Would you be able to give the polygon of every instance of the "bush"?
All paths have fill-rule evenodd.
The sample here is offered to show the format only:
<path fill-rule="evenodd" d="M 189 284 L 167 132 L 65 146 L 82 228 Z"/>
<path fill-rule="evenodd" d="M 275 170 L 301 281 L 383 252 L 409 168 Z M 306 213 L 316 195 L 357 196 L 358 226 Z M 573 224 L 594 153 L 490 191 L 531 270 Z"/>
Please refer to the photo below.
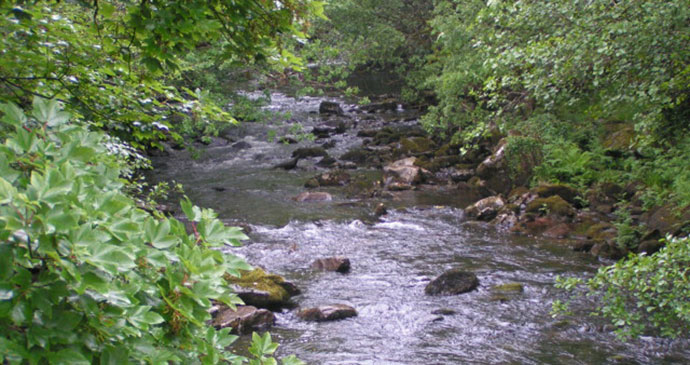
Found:
<path fill-rule="evenodd" d="M 673 338 L 687 335 L 690 328 L 690 283 L 690 237 L 683 238 L 667 238 L 665 247 L 658 252 L 650 256 L 644 254 L 634 255 L 613 265 L 601 268 L 594 277 L 586 282 L 589 296 L 596 296 L 600 304 L 594 314 L 608 318 L 617 327 L 616 334 L 623 339 L 639 336 L 646 333 L 652 333 Z M 574 279 L 559 279 L 556 286 L 567 289 L 574 289 L 581 281 Z M 562 302 L 556 301 L 553 308 L 558 312 L 565 310 Z"/>
<path fill-rule="evenodd" d="M 101 132 L 90 131 L 84 126 L 69 122 L 70 115 L 60 110 L 57 103 L 36 98 L 30 117 L 14 104 L 1 104 L 3 143 L 0 147 L 0 362 L 4 364 L 68 363 L 73 364 L 108 363 L 195 363 L 242 362 L 248 360 L 233 354 L 227 349 L 234 339 L 227 329 L 217 330 L 207 325 L 210 307 L 216 302 L 232 306 L 242 302 L 228 288 L 223 274 L 239 275 L 238 270 L 250 268 L 243 260 L 214 249 L 228 244 L 237 245 L 246 236 L 237 228 L 224 226 L 211 210 L 195 207 L 187 200 L 182 202 L 183 211 L 191 223 L 193 233 L 189 234 L 182 222 L 138 209 L 134 201 L 123 193 L 124 182 L 121 178 L 125 161 L 118 153 L 118 145 Z M 266 361 L 275 348 L 268 336 L 257 337 L 252 352 Z"/>

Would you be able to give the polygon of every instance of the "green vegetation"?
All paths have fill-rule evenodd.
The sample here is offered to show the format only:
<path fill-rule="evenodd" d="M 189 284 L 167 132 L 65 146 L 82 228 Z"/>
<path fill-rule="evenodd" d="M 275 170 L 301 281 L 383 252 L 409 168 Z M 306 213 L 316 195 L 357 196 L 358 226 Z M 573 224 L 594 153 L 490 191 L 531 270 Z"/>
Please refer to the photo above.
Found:
<path fill-rule="evenodd" d="M 239 271 L 250 267 L 240 259 L 213 249 L 227 244 L 238 245 L 246 236 L 237 228 L 226 228 L 211 210 L 194 207 L 188 200 L 182 201 L 182 208 L 193 229 L 190 235 L 182 222 L 139 209 L 135 200 L 123 193 L 125 182 L 120 178 L 127 167 L 118 143 L 104 133 L 89 131 L 84 124 L 70 120 L 71 115 L 60 110 L 57 102 L 36 98 L 29 116 L 14 104 L 1 104 L 4 142 L 0 148 L 0 235 L 0 358 L 6 363 L 124 363 L 135 362 L 158 363 L 217 363 L 221 361 L 246 362 L 226 349 L 236 337 L 229 335 L 229 329 L 216 330 L 206 324 L 211 318 L 209 311 L 213 301 L 232 306 L 241 302 L 229 289 L 225 275 L 239 276 Z M 270 336 L 252 344 L 257 359 L 271 354 Z"/>
<path fill-rule="evenodd" d="M 135 181 L 137 169 L 148 167 L 140 149 L 159 147 L 161 141 L 183 142 L 183 138 L 210 136 L 235 119 L 215 104 L 224 101 L 203 88 L 211 82 L 192 82 L 203 70 L 242 64 L 268 68 L 297 65 L 298 60 L 282 46 L 283 38 L 301 35 L 311 15 L 320 13 L 322 4 L 308 0 L 260 1 L 162 1 L 99 0 L 95 1 L 12 1 L 0 3 L 0 138 L 0 360 L 2 364 L 175 363 L 227 363 L 276 364 L 272 356 L 276 348 L 269 335 L 254 336 L 249 359 L 232 353 L 230 329 L 217 330 L 209 326 L 211 305 L 221 303 L 231 307 L 241 302 L 231 291 L 225 278 L 251 268 L 243 260 L 215 249 L 247 238 L 238 228 L 225 227 L 211 210 L 194 207 L 187 199 L 180 203 L 191 228 L 152 209 L 154 201 L 135 199 L 144 184 Z M 209 61 L 212 55 L 218 63 L 195 62 L 192 53 Z M 294 357 L 286 357 L 282 364 L 300 364 Z M 166 193 L 161 186 L 148 197 Z"/>
<path fill-rule="evenodd" d="M 690 258 L 690 239 L 686 237 L 670 239 L 662 250 L 653 255 L 634 255 L 611 266 L 602 267 L 594 277 L 584 283 L 589 290 L 588 295 L 596 297 L 600 304 L 595 313 L 610 319 L 617 328 L 616 333 L 623 339 L 651 333 L 673 338 L 686 335 L 690 329 L 690 303 L 687 299 L 690 295 L 690 286 L 688 282 Z M 580 279 L 559 279 L 557 287 L 572 290 L 583 283 Z M 556 314 L 567 310 L 567 304 L 556 300 L 554 307 Z"/>

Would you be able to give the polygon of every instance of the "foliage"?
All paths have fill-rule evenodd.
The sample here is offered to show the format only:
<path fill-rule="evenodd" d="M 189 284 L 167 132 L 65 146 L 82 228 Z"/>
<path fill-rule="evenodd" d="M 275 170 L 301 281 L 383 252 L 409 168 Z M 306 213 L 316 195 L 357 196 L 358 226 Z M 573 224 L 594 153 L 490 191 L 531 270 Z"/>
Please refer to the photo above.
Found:
<path fill-rule="evenodd" d="M 315 89 L 329 83 L 342 89 L 346 88 L 345 80 L 355 69 L 386 69 L 391 71 L 395 78 L 402 79 L 407 82 L 409 99 L 416 97 L 416 88 L 421 85 L 424 58 L 430 53 L 432 43 L 431 34 L 427 22 L 430 18 L 434 3 L 428 0 L 422 1 L 389 0 L 381 1 L 360 1 L 347 0 L 343 1 L 328 1 L 325 5 L 325 14 L 328 19 L 317 19 L 310 33 L 310 41 L 299 45 L 298 52 L 306 60 L 315 64 L 314 68 L 301 75 L 302 82 Z"/>
<path fill-rule="evenodd" d="M 690 283 L 688 279 L 690 267 L 690 238 L 667 238 L 665 247 L 660 251 L 650 256 L 644 254 L 634 255 L 611 266 L 602 267 L 594 277 L 586 282 L 590 296 L 596 296 L 601 304 L 594 313 L 607 318 L 617 327 L 616 334 L 624 339 L 656 331 L 663 336 L 673 338 L 686 335 L 690 329 L 690 303 L 687 299 L 690 295 Z M 583 282 L 571 278 L 558 280 L 556 287 L 572 290 Z M 554 305 L 554 311 L 562 311 L 568 307 L 558 300 Z"/>
<path fill-rule="evenodd" d="M 689 110 L 690 28 L 687 23 L 690 13 L 686 0 L 612 2 L 604 0 L 531 2 L 503 0 L 490 1 L 476 0 L 436 2 L 431 25 L 436 35 L 436 52 L 427 58 L 425 66 L 431 75 L 426 84 L 436 92 L 439 104 L 431 108 L 421 121 L 430 132 L 443 136 L 453 136 L 455 141 L 469 147 L 492 131 L 495 125 L 504 132 L 519 131 L 524 138 L 539 141 L 534 153 L 543 156 L 542 163 L 534 169 L 534 180 L 567 183 L 584 189 L 595 182 L 606 181 L 625 184 L 635 181 L 644 183 L 643 199 L 647 208 L 663 203 L 670 198 L 684 205 L 690 204 L 690 176 L 683 164 L 690 155 L 687 134 Z"/>
<path fill-rule="evenodd" d="M 1 2 L 0 9 L 4 16 L 0 20 L 0 46 L 4 50 L 0 55 L 0 97 L 26 107 L 35 95 L 49 99 L 58 98 L 77 119 L 86 120 L 137 147 L 157 145 L 157 141 L 170 137 L 180 139 L 179 134 L 171 129 L 174 119 L 191 119 L 196 129 L 203 131 L 214 122 L 226 123 L 235 121 L 200 91 L 171 86 L 170 82 L 180 78 L 180 71 L 185 65 L 180 59 L 180 55 L 191 53 L 205 44 L 219 44 L 216 56 L 225 62 L 266 62 L 287 66 L 297 62 L 293 55 L 281 47 L 281 39 L 289 34 L 301 35 L 310 11 L 320 11 L 320 3 L 308 0 L 262 1 L 190 1 L 158 0 L 137 1 L 121 0 L 99 0 L 91 2 L 81 1 L 51 2 L 47 1 L 19 2 Z"/>
<path fill-rule="evenodd" d="M 223 361 L 246 362 L 226 349 L 234 340 L 227 329 L 217 330 L 207 325 L 212 301 L 232 306 L 242 302 L 229 289 L 223 274 L 240 275 L 238 270 L 250 268 L 243 260 L 214 249 L 228 244 L 236 245 L 246 237 L 238 227 L 225 227 L 211 210 L 198 208 L 185 199 L 181 206 L 194 232 L 189 233 L 182 222 L 138 209 L 135 202 L 122 191 L 124 184 L 120 178 L 124 162 L 113 150 L 104 133 L 88 131 L 83 124 L 69 122 L 71 115 L 59 109 L 58 102 L 36 98 L 30 116 L 12 103 L 0 105 L 5 140 L 0 149 L 0 356 L 2 363 L 163 363 L 217 363 Z M 271 355 L 264 348 L 258 357 Z"/>

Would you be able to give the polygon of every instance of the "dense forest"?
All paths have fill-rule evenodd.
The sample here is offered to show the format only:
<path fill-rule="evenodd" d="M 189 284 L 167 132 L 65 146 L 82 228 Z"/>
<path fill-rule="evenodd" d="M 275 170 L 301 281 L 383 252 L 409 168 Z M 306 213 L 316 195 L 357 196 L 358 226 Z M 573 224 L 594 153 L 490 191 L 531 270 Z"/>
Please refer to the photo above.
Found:
<path fill-rule="evenodd" d="M 587 236 L 589 244 L 577 247 L 605 260 L 593 278 L 557 278 L 555 286 L 595 298 L 594 312 L 612 323 L 621 341 L 644 335 L 686 339 L 690 323 L 690 169 L 690 0 L 627 0 L 524 1 L 510 0 L 359 1 L 265 0 L 140 0 L 48 1 L 31 0 L 1 2 L 0 47 L 0 362 L 4 364 L 83 363 L 200 363 L 301 364 L 294 355 L 273 359 L 278 346 L 268 333 L 255 335 L 241 356 L 232 344 L 239 336 L 209 325 L 212 308 L 220 304 L 233 308 L 243 302 L 229 284 L 252 268 L 242 259 L 219 249 L 248 239 L 241 228 L 226 226 L 212 209 L 196 206 L 186 196 L 180 201 L 181 220 L 166 214 L 160 204 L 176 187 L 149 184 L 141 172 L 151 167 L 148 157 L 168 147 L 196 149 L 235 125 L 262 120 L 261 100 L 247 98 L 235 85 L 250 85 L 261 90 L 286 88 L 298 95 L 345 95 L 365 106 L 385 104 L 348 83 L 358 73 L 382 71 L 399 90 L 385 99 L 419 111 L 424 135 L 398 136 L 391 142 L 373 132 L 373 144 L 399 143 L 402 157 L 415 155 L 416 166 L 432 175 L 474 172 L 460 183 L 481 193 L 483 199 L 464 211 L 469 218 L 511 224 L 509 230 L 533 236 L 547 236 L 553 226 L 568 227 L 568 235 Z M 554 315 L 569 313 L 568 301 L 553 302 Z M 303 138 L 316 138 L 307 131 L 298 131 Z M 536 230 L 534 221 L 550 225 Z"/>

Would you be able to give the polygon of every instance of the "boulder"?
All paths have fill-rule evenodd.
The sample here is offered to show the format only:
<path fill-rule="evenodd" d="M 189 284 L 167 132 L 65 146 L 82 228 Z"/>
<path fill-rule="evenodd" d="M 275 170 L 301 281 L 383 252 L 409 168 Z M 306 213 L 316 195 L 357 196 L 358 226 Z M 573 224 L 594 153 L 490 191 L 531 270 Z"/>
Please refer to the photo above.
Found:
<path fill-rule="evenodd" d="M 334 158 L 330 156 L 324 156 L 320 161 L 316 163 L 317 166 L 326 168 L 335 166 L 337 164 L 337 160 Z"/>
<path fill-rule="evenodd" d="M 245 141 L 240 141 L 231 145 L 232 150 L 237 151 L 248 149 L 252 148 L 252 145 L 249 143 Z"/>
<path fill-rule="evenodd" d="M 575 209 L 565 200 L 560 195 L 554 195 L 547 198 L 538 198 L 533 200 L 526 206 L 525 213 L 530 213 L 545 216 L 545 215 L 568 218 L 574 217 L 576 213 Z"/>
<path fill-rule="evenodd" d="M 343 110 L 341 107 L 339 103 L 327 101 L 322 101 L 319 107 L 319 113 L 322 114 L 340 115 L 344 114 Z"/>
<path fill-rule="evenodd" d="M 311 265 L 311 268 L 318 270 L 327 271 L 333 271 L 343 273 L 349 272 L 350 268 L 350 259 L 343 257 L 329 257 L 315 260 Z"/>
<path fill-rule="evenodd" d="M 324 157 L 329 155 L 324 148 L 320 147 L 303 147 L 299 148 L 292 152 L 292 157 L 301 159 L 311 157 Z"/>
<path fill-rule="evenodd" d="M 503 199 L 499 196 L 493 196 L 491 197 L 485 198 L 466 208 L 465 210 L 465 214 L 468 218 L 473 219 L 485 221 L 489 221 L 495 218 L 500 209 L 504 207 L 505 203 Z"/>
<path fill-rule="evenodd" d="M 417 155 L 432 152 L 436 147 L 435 143 L 431 139 L 424 137 L 407 137 L 400 140 L 402 154 L 413 155 Z"/>
<path fill-rule="evenodd" d="M 455 295 L 469 292 L 477 288 L 479 284 L 479 281 L 475 274 L 457 269 L 453 269 L 446 272 L 431 281 L 425 288 L 425 293 L 428 295 Z"/>
<path fill-rule="evenodd" d="M 657 252 L 662 248 L 664 247 L 664 243 L 660 240 L 650 239 L 651 240 L 646 240 L 641 242 L 638 246 L 636 250 L 639 253 L 646 253 L 647 255 L 651 255 Z"/>
<path fill-rule="evenodd" d="M 579 203 L 576 198 L 579 196 L 579 192 L 575 189 L 566 185 L 560 184 L 550 184 L 546 185 L 541 185 L 537 187 L 532 190 L 538 197 L 543 198 L 548 198 L 554 196 L 558 196 L 570 204 L 576 205 Z"/>
<path fill-rule="evenodd" d="M 281 276 L 267 273 L 258 268 L 251 271 L 241 271 L 241 277 L 237 277 L 226 275 L 226 279 L 231 285 L 235 293 L 243 300 L 245 304 L 263 308 L 276 308 L 285 307 L 290 305 L 289 301 L 291 297 L 300 293 L 299 289 L 293 284 L 287 281 Z"/>
<path fill-rule="evenodd" d="M 298 202 L 308 202 L 327 201 L 331 201 L 332 197 L 329 193 L 323 192 L 303 192 L 297 196 L 292 199 Z"/>
<path fill-rule="evenodd" d="M 311 308 L 301 309 L 297 314 L 298 317 L 306 321 L 314 321 L 318 322 L 339 320 L 351 317 L 357 316 L 357 312 L 353 307 L 336 303 L 335 305 L 327 305 Z"/>
<path fill-rule="evenodd" d="M 450 177 L 453 182 L 465 182 L 470 180 L 475 174 L 475 170 L 473 169 L 455 169 L 451 172 Z"/>
<path fill-rule="evenodd" d="M 416 160 L 415 156 L 396 161 L 384 167 L 384 180 L 387 186 L 394 183 L 409 185 L 418 184 L 423 181 L 422 169 L 414 164 Z"/>
<path fill-rule="evenodd" d="M 227 307 L 219 311 L 215 316 L 212 322 L 213 326 L 217 329 L 225 328 L 229 327 L 232 328 L 232 333 L 237 334 L 246 334 L 255 331 L 263 330 L 271 326 L 275 323 L 276 317 L 271 311 L 264 309 L 259 309 L 253 306 L 237 306 L 236 310 Z"/>

